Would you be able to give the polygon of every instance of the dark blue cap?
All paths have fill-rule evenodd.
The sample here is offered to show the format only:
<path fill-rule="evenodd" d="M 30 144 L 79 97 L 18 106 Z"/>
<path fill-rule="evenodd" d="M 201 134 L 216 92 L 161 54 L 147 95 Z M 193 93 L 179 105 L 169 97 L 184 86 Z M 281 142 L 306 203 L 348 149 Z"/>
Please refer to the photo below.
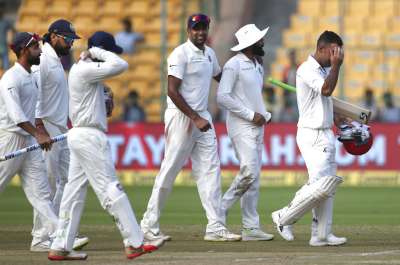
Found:
<path fill-rule="evenodd" d="M 210 22 L 210 18 L 206 15 L 204 14 L 199 13 L 195 14 L 194 14 L 190 16 L 189 15 L 187 26 L 191 29 L 195 26 L 200 23 L 204 23 L 208 28 Z"/>
<path fill-rule="evenodd" d="M 58 19 L 60 20 L 57 20 L 51 24 L 48 30 L 49 33 L 54 33 L 69 37 L 75 39 L 79 39 L 81 38 L 77 35 L 73 26 L 69 21 L 62 19 Z"/>
<path fill-rule="evenodd" d="M 96 31 L 88 40 L 88 48 L 94 47 L 98 47 L 103 49 L 109 51 L 113 52 L 117 54 L 121 54 L 123 50 L 120 46 L 116 45 L 116 43 L 114 37 L 109 33 L 102 31 Z"/>
<path fill-rule="evenodd" d="M 25 32 L 18 32 L 14 37 L 14 38 L 10 46 L 11 49 L 16 53 L 17 53 L 24 48 L 30 46 L 31 44 L 32 43 L 39 42 L 41 39 L 39 35 L 35 33 Z"/>

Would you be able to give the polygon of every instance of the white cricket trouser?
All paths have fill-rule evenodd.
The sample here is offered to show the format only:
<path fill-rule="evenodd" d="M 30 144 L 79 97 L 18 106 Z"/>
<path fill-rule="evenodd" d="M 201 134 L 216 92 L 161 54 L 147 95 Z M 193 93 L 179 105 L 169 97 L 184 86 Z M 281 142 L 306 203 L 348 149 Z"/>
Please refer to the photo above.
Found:
<path fill-rule="evenodd" d="M 52 206 L 50 193 L 50 189 L 44 161 L 40 151 L 33 151 L 0 163 L 0 192 L 3 191 L 6 186 L 17 173 L 21 177 L 22 186 L 28 200 L 33 207 L 41 215 L 42 228 L 39 235 L 42 240 L 46 240 L 54 234 L 57 223 L 57 217 Z M 15 133 L 8 132 L 0 130 L 0 155 L 4 155 L 28 146 L 36 143 L 36 140 L 31 136 L 25 136 Z"/>
<path fill-rule="evenodd" d="M 309 182 L 312 183 L 325 176 L 335 176 L 337 172 L 337 166 L 335 160 L 335 137 L 331 129 L 316 130 L 307 128 L 298 128 L 296 138 L 298 146 L 306 164 L 309 177 Z M 333 209 L 333 203 L 334 195 L 313 209 L 313 217 L 312 234 L 323 234 L 327 235 L 331 232 Z M 322 229 L 326 231 L 315 231 L 315 229 L 321 230 Z M 318 222 L 318 226 L 314 224 Z"/>
<path fill-rule="evenodd" d="M 52 244 L 51 248 L 57 250 L 62 250 L 71 251 L 79 224 L 87 191 L 87 187 L 89 182 L 98 198 L 103 208 L 109 211 L 107 191 L 111 183 L 118 182 L 111 154 L 109 143 L 105 133 L 95 128 L 83 127 L 76 127 L 69 130 L 67 142 L 70 152 L 70 163 L 68 179 L 61 202 L 59 218 L 56 237 Z M 125 246 L 131 245 L 137 247 L 141 245 L 143 241 L 143 234 L 135 218 L 128 220 L 130 226 L 135 227 L 133 236 L 128 238 L 123 237 Z"/>
<path fill-rule="evenodd" d="M 45 160 L 48 174 L 51 191 L 51 197 L 55 213 L 58 217 L 59 212 L 60 204 L 65 185 L 67 181 L 68 177 L 69 159 L 69 151 L 66 139 L 64 140 L 52 145 L 52 149 L 49 151 L 43 151 L 43 155 Z M 43 119 L 44 125 L 51 138 L 65 133 L 69 130 L 68 129 L 56 125 Z M 38 215 L 34 209 L 33 222 L 33 226 L 32 233 L 33 237 L 42 237 L 43 225 L 40 220 L 41 219 Z"/>
<path fill-rule="evenodd" d="M 241 199 L 242 221 L 244 228 L 259 228 L 259 217 L 257 209 L 259 194 L 259 180 L 261 168 L 261 159 L 264 131 L 264 126 L 260 127 L 244 128 L 240 131 L 230 136 L 237 157 L 240 163 L 240 170 L 233 182 L 222 198 L 222 212 L 226 217 L 226 214 L 229 209 L 239 198 Z M 229 132 L 229 124 L 228 126 L 228 134 Z"/>
<path fill-rule="evenodd" d="M 221 196 L 220 163 L 217 148 L 217 141 L 214 127 L 206 132 L 201 132 L 187 116 L 177 109 L 167 109 L 165 113 L 165 152 L 159 173 L 156 177 L 151 196 L 145 213 L 141 222 L 142 230 L 145 232 L 149 230 L 156 234 L 160 232 L 159 223 L 160 215 L 175 180 L 188 158 L 191 157 L 192 167 L 192 175 L 196 182 L 201 202 L 206 214 L 208 221 L 206 232 L 219 231 L 223 223 L 220 210 Z M 207 120 L 212 124 L 211 116 L 206 110 L 198 114 Z"/>

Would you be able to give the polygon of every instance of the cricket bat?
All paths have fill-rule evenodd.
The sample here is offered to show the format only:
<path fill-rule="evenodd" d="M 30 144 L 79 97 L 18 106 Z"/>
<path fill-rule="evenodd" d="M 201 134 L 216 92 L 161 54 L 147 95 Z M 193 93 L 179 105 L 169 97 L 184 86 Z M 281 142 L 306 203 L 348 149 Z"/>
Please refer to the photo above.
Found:
<path fill-rule="evenodd" d="M 369 121 L 371 116 L 371 111 L 369 110 L 348 102 L 344 101 L 332 96 L 333 108 L 334 113 L 343 116 L 347 117 L 364 124 L 368 124 Z M 275 85 L 284 89 L 292 92 L 296 92 L 296 88 L 293 86 L 284 83 L 269 76 L 268 80 L 271 84 Z"/>

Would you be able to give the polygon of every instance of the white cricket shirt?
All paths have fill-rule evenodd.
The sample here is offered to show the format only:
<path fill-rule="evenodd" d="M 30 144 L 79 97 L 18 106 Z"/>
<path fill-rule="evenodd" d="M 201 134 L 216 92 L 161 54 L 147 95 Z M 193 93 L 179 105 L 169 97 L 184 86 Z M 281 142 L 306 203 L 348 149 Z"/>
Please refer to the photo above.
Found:
<path fill-rule="evenodd" d="M 128 63 L 115 54 L 97 47 L 92 47 L 89 51 L 92 57 L 103 62 L 95 62 L 90 59 L 81 60 L 74 64 L 70 70 L 69 77 L 69 91 L 70 97 L 69 101 L 70 117 L 73 127 L 93 127 L 105 132 L 107 131 L 107 122 L 104 93 L 104 87 L 101 81 L 113 76 L 120 74 L 128 68 Z"/>
<path fill-rule="evenodd" d="M 324 68 L 310 55 L 306 61 L 301 64 L 297 71 L 296 82 L 296 90 L 299 115 L 298 127 L 316 129 L 328 129 L 332 127 L 333 123 L 333 106 L 331 97 L 326 97 L 321 94 L 321 89 L 330 70 L 330 68 Z"/>
<path fill-rule="evenodd" d="M 226 108 L 228 111 L 227 122 L 228 130 L 230 131 L 246 127 L 258 127 L 252 123 L 255 111 L 266 117 L 267 113 L 263 99 L 262 93 L 264 76 L 264 71 L 262 66 L 256 61 L 250 60 L 247 56 L 242 53 L 238 53 L 227 62 L 224 66 L 221 78 L 217 92 L 217 101 L 220 106 Z"/>
<path fill-rule="evenodd" d="M 218 75 L 221 71 L 218 61 L 214 52 L 210 47 L 206 46 L 204 51 L 198 48 L 189 40 L 188 41 L 174 49 L 168 58 L 168 74 L 182 80 L 181 87 L 179 88 L 179 92 L 190 107 L 196 111 L 203 111 L 207 110 L 209 92 L 212 78 Z M 176 109 L 177 108 L 170 98 L 167 96 L 167 107 Z"/>
<path fill-rule="evenodd" d="M 42 53 L 40 58 L 39 75 L 39 87 L 38 100 L 36 112 L 36 117 L 44 119 L 56 125 L 67 128 L 68 112 L 68 104 L 69 100 L 67 79 L 60 59 L 51 45 L 46 42 L 42 48 Z"/>
<path fill-rule="evenodd" d="M 16 62 L 13 67 L 6 71 L 0 81 L 0 129 L 5 131 L 14 132 L 25 135 L 30 135 L 24 130 L 16 125 L 28 121 L 34 124 L 35 114 L 35 108 L 37 100 L 37 91 L 38 89 L 35 84 L 33 76 L 28 72 L 17 62 Z"/>

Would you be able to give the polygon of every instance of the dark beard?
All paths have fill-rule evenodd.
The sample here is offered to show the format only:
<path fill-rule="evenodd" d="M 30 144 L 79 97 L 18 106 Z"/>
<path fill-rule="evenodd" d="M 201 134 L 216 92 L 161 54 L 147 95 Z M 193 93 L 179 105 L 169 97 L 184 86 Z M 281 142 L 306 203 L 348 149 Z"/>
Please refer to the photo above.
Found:
<path fill-rule="evenodd" d="M 261 57 L 265 55 L 265 53 L 262 46 L 254 45 L 252 47 L 252 51 L 254 55 L 261 56 Z"/>
<path fill-rule="evenodd" d="M 28 59 L 28 63 L 31 65 L 39 65 L 40 63 L 40 56 L 36 57 L 29 57 Z"/>
<path fill-rule="evenodd" d="M 66 47 L 67 48 L 62 47 L 57 43 L 54 47 L 54 49 L 57 55 L 60 56 L 64 56 L 69 55 L 70 51 L 70 48 Z"/>

